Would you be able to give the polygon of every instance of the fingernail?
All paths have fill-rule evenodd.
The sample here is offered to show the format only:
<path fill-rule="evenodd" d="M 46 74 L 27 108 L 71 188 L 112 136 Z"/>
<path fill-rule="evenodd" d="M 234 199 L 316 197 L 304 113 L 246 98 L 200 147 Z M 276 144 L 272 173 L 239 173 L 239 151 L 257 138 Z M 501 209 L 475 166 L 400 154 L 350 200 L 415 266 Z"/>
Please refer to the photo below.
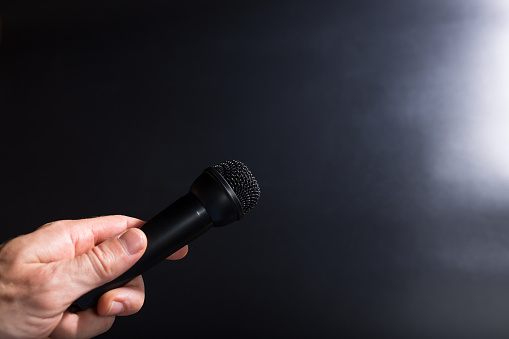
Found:
<path fill-rule="evenodd" d="M 124 307 L 122 303 L 114 301 L 113 301 L 111 306 L 107 314 L 107 315 L 112 316 L 120 314 L 124 311 Z"/>
<path fill-rule="evenodd" d="M 129 229 L 118 238 L 120 242 L 124 248 L 127 254 L 132 255 L 137 253 L 142 250 L 144 246 L 144 242 L 142 237 L 137 231 L 133 229 Z"/>

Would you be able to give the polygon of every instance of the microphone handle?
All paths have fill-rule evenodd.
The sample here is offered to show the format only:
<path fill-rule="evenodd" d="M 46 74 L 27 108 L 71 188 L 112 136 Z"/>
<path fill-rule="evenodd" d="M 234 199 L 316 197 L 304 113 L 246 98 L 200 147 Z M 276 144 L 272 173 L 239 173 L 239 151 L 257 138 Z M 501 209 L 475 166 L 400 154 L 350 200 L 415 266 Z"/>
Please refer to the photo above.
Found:
<path fill-rule="evenodd" d="M 137 276 L 143 273 L 156 264 L 186 245 L 209 229 L 213 223 L 207 211 L 198 199 L 190 192 L 176 201 L 141 227 L 147 237 L 147 248 L 144 254 L 130 269 L 120 276 L 112 281 L 101 286 L 85 294 L 76 300 L 68 310 L 75 312 L 89 308 L 96 305 L 100 297 L 109 290 L 123 286 L 128 282 Z"/>

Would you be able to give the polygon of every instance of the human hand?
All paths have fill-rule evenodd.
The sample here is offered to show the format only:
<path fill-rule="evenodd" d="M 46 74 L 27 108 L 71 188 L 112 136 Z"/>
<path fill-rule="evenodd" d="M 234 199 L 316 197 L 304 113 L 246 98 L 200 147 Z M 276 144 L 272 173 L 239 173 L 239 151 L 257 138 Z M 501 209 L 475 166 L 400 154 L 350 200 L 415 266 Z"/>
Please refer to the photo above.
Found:
<path fill-rule="evenodd" d="M 91 219 L 58 221 L 47 224 L 32 233 L 18 237 L 0 247 L 0 338 L 89 338 L 105 332 L 111 327 L 116 315 L 123 316 L 134 314 L 142 307 L 144 299 L 144 285 L 140 275 L 121 288 L 110 290 L 99 299 L 96 309 L 90 309 L 74 313 L 67 311 L 68 307 L 83 294 L 114 279 L 129 269 L 143 254 L 147 245 L 146 235 L 139 229 L 145 222 L 125 216 L 106 216 Z M 188 251 L 186 246 L 167 259 L 179 259 L 185 256 Z"/>

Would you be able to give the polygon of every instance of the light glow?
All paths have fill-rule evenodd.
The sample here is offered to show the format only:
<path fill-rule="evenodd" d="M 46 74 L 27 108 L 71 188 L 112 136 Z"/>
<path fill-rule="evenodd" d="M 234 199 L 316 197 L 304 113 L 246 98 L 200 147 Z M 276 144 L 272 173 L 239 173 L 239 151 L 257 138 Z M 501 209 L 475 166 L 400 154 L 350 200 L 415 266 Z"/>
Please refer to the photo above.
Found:
<path fill-rule="evenodd" d="M 454 97 L 449 99 L 454 107 L 450 117 L 444 119 L 444 125 L 440 129 L 440 136 L 434 146 L 432 166 L 434 174 L 438 179 L 450 184 L 461 185 L 463 193 L 469 193 L 490 200 L 503 198 L 509 198 L 509 2 L 498 0 L 484 3 L 484 6 L 492 5 L 488 15 L 483 15 L 484 21 L 475 27 L 475 32 L 465 32 L 464 40 L 456 51 L 457 56 L 455 64 L 450 66 L 453 70 Z"/>

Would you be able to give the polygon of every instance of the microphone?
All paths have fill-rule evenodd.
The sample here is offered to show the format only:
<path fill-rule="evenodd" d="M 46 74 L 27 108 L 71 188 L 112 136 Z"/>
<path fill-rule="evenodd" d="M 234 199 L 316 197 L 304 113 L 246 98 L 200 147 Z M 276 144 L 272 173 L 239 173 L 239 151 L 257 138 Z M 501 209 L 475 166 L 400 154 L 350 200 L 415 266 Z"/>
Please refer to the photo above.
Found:
<path fill-rule="evenodd" d="M 224 226 L 240 219 L 256 205 L 260 196 L 260 188 L 254 176 L 244 164 L 236 160 L 229 160 L 208 168 L 193 182 L 188 193 L 176 201 L 141 227 L 147 238 L 147 249 L 141 258 L 127 271 L 117 278 L 83 295 L 72 304 L 69 310 L 75 312 L 89 308 L 96 305 L 98 300 L 105 292 L 122 286 L 195 239 L 213 226 L 217 227 Z"/>

